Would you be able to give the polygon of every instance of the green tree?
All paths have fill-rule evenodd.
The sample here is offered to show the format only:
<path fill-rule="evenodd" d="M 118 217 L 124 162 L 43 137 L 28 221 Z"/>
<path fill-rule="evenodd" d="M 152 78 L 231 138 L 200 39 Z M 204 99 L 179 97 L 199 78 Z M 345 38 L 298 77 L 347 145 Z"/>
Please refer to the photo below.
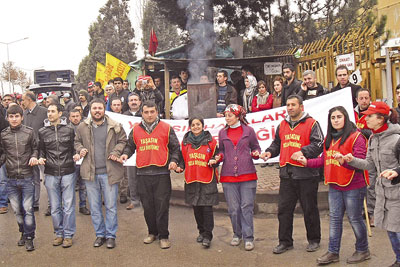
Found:
<path fill-rule="evenodd" d="M 106 4 L 99 10 L 99 15 L 96 21 L 90 25 L 89 30 L 90 41 L 88 49 L 89 50 L 89 54 L 83 58 L 79 66 L 77 81 L 79 87 L 84 88 L 89 80 L 95 80 L 96 66 L 96 61 L 105 64 L 105 59 L 106 53 L 109 53 L 121 60 L 127 63 L 136 60 L 135 51 L 136 45 L 134 42 L 134 30 L 129 18 L 129 0 L 108 0 Z"/>
<path fill-rule="evenodd" d="M 158 51 L 162 51 L 171 49 L 176 47 L 180 45 L 181 41 L 180 37 L 178 33 L 178 27 L 172 23 L 167 20 L 165 16 L 161 14 L 156 2 L 153 0 L 147 0 L 144 8 L 143 17 L 142 21 L 141 26 L 143 33 L 142 44 L 146 51 L 148 49 L 150 34 L 151 29 L 153 28 L 157 36 L 158 42 Z"/>

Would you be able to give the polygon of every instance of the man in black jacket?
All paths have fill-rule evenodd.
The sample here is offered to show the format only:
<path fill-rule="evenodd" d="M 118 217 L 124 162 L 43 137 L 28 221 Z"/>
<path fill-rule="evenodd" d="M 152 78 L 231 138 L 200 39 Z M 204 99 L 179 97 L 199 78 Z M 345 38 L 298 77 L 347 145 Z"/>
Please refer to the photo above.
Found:
<path fill-rule="evenodd" d="M 290 63 L 286 63 L 283 67 L 283 75 L 285 79 L 284 86 L 283 84 L 282 102 L 282 106 L 286 106 L 286 102 L 287 98 L 291 95 L 297 94 L 300 91 L 302 82 L 296 79 L 295 75 L 296 75 L 295 69 L 294 65 Z"/>
<path fill-rule="evenodd" d="M 13 105 L 8 108 L 7 116 L 10 126 L 2 131 L 0 137 L 0 165 L 5 163 L 8 176 L 7 187 L 8 196 L 11 205 L 17 218 L 17 222 L 22 236 L 18 242 L 18 246 L 25 246 L 27 251 L 34 250 L 33 240 L 35 236 L 35 230 L 36 226 L 33 206 L 35 189 L 33 182 L 33 171 L 32 166 L 37 164 L 38 149 L 37 138 L 32 128 L 22 125 L 23 115 L 23 111 L 21 107 L 17 105 Z"/>
<path fill-rule="evenodd" d="M 148 227 L 148 235 L 144 240 L 144 244 L 149 244 L 155 241 L 158 235 L 160 240 L 160 247 L 167 250 L 170 246 L 168 226 L 169 214 L 169 202 L 171 194 L 171 187 L 170 170 L 176 170 L 180 157 L 180 143 L 172 127 L 159 119 L 156 104 L 150 100 L 143 103 L 142 116 L 143 118 L 141 123 L 133 128 L 128 137 L 128 142 L 123 154 L 120 159 L 125 162 L 136 151 L 137 155 L 136 159 L 138 183 L 138 192 L 143 206 L 145 219 Z"/>
<path fill-rule="evenodd" d="M 33 128 L 36 137 L 37 137 L 39 129 L 44 126 L 44 121 L 47 117 L 47 109 L 36 104 L 36 95 L 32 92 L 28 91 L 22 95 L 22 100 L 21 104 L 24 109 L 23 124 L 29 127 Z M 33 170 L 35 189 L 34 209 L 39 211 L 40 187 L 40 170 L 38 166 L 33 166 Z"/>
<path fill-rule="evenodd" d="M 301 89 L 298 93 L 298 95 L 302 97 L 303 100 L 306 100 L 318 97 L 323 95 L 327 93 L 328 91 L 320 84 L 317 81 L 315 72 L 311 70 L 305 70 L 303 74 L 303 82 L 301 85 Z"/>
<path fill-rule="evenodd" d="M 279 245 L 273 249 L 273 253 L 279 254 L 293 248 L 293 240 L 292 236 L 293 228 L 293 215 L 298 199 L 304 213 L 304 219 L 307 232 L 307 239 L 309 243 L 306 249 L 309 253 L 318 250 L 321 237 L 320 222 L 320 218 L 317 203 L 317 196 L 319 180 L 320 175 L 318 169 L 314 169 L 301 166 L 296 160 L 302 156 L 309 158 L 316 158 L 322 152 L 324 139 L 322 131 L 317 121 L 301 110 L 304 108 L 301 96 L 293 95 L 287 99 L 287 108 L 288 116 L 281 122 L 276 131 L 275 138 L 271 145 L 260 157 L 265 160 L 280 155 L 280 183 L 278 209 L 279 231 Z"/>
<path fill-rule="evenodd" d="M 351 88 L 352 94 L 353 107 L 354 109 L 357 105 L 357 98 L 356 94 L 357 92 L 361 87 L 361 86 L 354 84 L 350 83 L 349 78 L 349 72 L 348 68 L 344 65 L 341 65 L 336 68 L 335 72 L 338 83 L 334 88 L 332 88 L 331 92 L 334 92 L 342 89 L 346 87 L 350 87 Z"/>
<path fill-rule="evenodd" d="M 47 108 L 48 120 L 45 121 L 45 126 L 39 130 L 39 164 L 45 166 L 45 184 L 48 194 L 50 202 L 51 212 L 54 230 L 56 237 L 53 242 L 53 246 L 57 246 L 61 245 L 65 248 L 72 246 L 72 238 L 76 231 L 75 214 L 75 165 L 73 160 L 74 156 L 74 140 L 75 134 L 73 128 L 67 125 L 66 117 L 62 117 L 63 107 L 59 104 L 52 104 Z M 78 160 L 77 156 L 75 159 Z"/>

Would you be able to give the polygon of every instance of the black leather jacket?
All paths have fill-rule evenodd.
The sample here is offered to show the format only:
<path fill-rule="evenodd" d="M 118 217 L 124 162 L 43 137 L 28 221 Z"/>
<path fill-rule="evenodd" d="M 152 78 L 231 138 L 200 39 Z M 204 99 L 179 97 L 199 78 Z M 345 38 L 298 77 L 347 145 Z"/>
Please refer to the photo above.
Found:
<path fill-rule="evenodd" d="M 73 159 L 74 151 L 74 140 L 75 134 L 73 128 L 67 125 L 66 118 L 61 117 L 61 122 L 56 127 L 50 124 L 50 123 L 46 118 L 45 122 L 45 126 L 39 129 L 39 158 L 43 158 L 46 159 L 45 164 L 45 169 L 44 173 L 53 176 L 61 176 L 70 174 L 75 171 L 75 167 Z"/>
<path fill-rule="evenodd" d="M 0 137 L 1 148 L 0 165 L 5 163 L 8 176 L 8 178 L 13 179 L 20 179 L 29 177 L 33 175 L 32 167 L 28 165 L 30 158 L 38 156 L 38 145 L 37 140 L 32 128 L 24 125 L 21 125 L 16 128 L 7 127 L 1 132 Z"/>

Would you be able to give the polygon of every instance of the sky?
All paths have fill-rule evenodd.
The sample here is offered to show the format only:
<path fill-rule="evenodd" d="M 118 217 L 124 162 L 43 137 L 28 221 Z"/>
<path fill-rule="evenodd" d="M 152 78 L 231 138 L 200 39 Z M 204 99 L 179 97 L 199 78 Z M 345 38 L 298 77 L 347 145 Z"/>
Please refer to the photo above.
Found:
<path fill-rule="evenodd" d="M 22 39 L 28 36 L 28 39 L 9 44 L 9 59 L 19 68 L 26 72 L 33 80 L 33 69 L 57 70 L 62 69 L 72 69 L 77 74 L 80 61 L 88 54 L 89 37 L 88 30 L 91 23 L 95 22 L 99 13 L 99 9 L 108 1 L 106 0 L 0 0 L 1 13 L 0 16 L 0 42 L 7 43 Z M 140 4 L 142 0 L 131 0 L 130 16 L 133 27 L 135 31 L 135 40 L 137 44 L 142 36 L 139 28 L 140 22 Z M 7 45 L 0 44 L 0 66 L 7 61 Z M 137 52 L 143 54 L 142 49 Z"/>

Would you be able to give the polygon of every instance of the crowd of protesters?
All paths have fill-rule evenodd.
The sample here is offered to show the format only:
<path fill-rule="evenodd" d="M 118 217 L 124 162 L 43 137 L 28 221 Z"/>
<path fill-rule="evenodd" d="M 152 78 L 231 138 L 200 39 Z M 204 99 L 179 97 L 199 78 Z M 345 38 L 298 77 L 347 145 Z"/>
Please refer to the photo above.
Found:
<path fill-rule="evenodd" d="M 117 201 L 123 204 L 129 201 L 126 210 L 142 207 L 149 234 L 142 240 L 147 245 L 159 239 L 161 249 L 168 249 L 171 245 L 169 238 L 169 203 L 172 191 L 170 171 L 184 172 L 186 204 L 192 205 L 199 233 L 196 239 L 205 249 L 211 246 L 214 225 L 213 206 L 218 204 L 217 183 L 222 183 L 233 231 L 231 246 L 238 246 L 243 242 L 246 251 L 255 249 L 254 240 L 253 213 L 258 179 L 253 159 L 267 159 L 280 155 L 279 166 L 280 183 L 278 209 L 279 229 L 278 233 L 279 243 L 273 250 L 274 255 L 293 249 L 293 214 L 298 200 L 303 210 L 308 243 L 306 252 L 319 251 L 321 238 L 320 218 L 317 203 L 318 186 L 321 179 L 319 168 L 323 167 L 323 180 L 329 187 L 330 226 L 328 251 L 317 259 L 317 264 L 327 264 L 339 261 L 340 246 L 344 213 L 347 213 L 356 238 L 355 251 L 346 263 L 360 263 L 370 258 L 366 226 L 363 217 L 363 202 L 366 195 L 369 223 L 387 230 L 396 259 L 392 266 L 400 266 L 400 127 L 398 123 L 398 112 L 382 102 L 371 102 L 370 91 L 349 82 L 349 71 L 344 65 L 336 68 L 337 85 L 329 91 L 318 82 L 315 72 L 309 69 L 302 73 L 303 81 L 297 80 L 294 66 L 286 63 L 283 67 L 283 77 L 275 77 L 271 86 L 263 80 L 257 80 L 251 67 L 245 65 L 240 72 L 233 71 L 228 82 L 228 73 L 224 70 L 217 71 L 215 87 L 217 117 L 224 117 L 227 125 L 219 131 L 218 142 L 204 127 L 204 119 L 199 116 L 189 118 L 187 90 L 188 72 L 183 70 L 176 76 L 171 76 L 170 110 L 165 110 L 165 90 L 160 77 L 140 76 L 133 86 L 119 77 L 110 80 L 103 90 L 100 82 L 89 82 L 87 90 L 79 90 L 77 104 L 69 92 L 62 95 L 26 92 L 21 95 L 6 94 L 2 98 L 0 109 L 0 213 L 8 213 L 8 200 L 16 216 L 21 236 L 17 243 L 28 251 L 33 251 L 36 226 L 34 212 L 39 210 L 40 183 L 43 179 L 48 198 L 46 214 L 52 218 L 55 235 L 52 246 L 72 247 L 75 230 L 75 190 L 79 190 L 79 212 L 91 216 L 96 238 L 92 246 L 99 247 L 105 244 L 108 249 L 115 248 L 118 226 Z M 329 110 L 327 135 L 324 137 L 319 123 L 304 110 L 303 101 L 333 92 L 347 87 L 351 88 L 356 123 L 351 122 L 345 107 L 337 106 Z M 279 125 L 272 144 L 262 152 L 255 133 L 248 124 L 245 114 L 274 108 L 286 106 L 287 116 Z M 189 129 L 180 144 L 173 128 L 161 119 L 169 113 L 172 119 L 188 119 Z M 105 111 L 142 118 L 127 135 L 120 123 L 110 118 Z M 123 163 L 136 152 L 136 167 L 124 167 Z M 400 103 L 400 86 L 397 87 L 397 99 Z M 202 82 L 208 82 L 208 76 L 202 75 Z M 222 162 L 220 175 L 217 169 Z"/>

